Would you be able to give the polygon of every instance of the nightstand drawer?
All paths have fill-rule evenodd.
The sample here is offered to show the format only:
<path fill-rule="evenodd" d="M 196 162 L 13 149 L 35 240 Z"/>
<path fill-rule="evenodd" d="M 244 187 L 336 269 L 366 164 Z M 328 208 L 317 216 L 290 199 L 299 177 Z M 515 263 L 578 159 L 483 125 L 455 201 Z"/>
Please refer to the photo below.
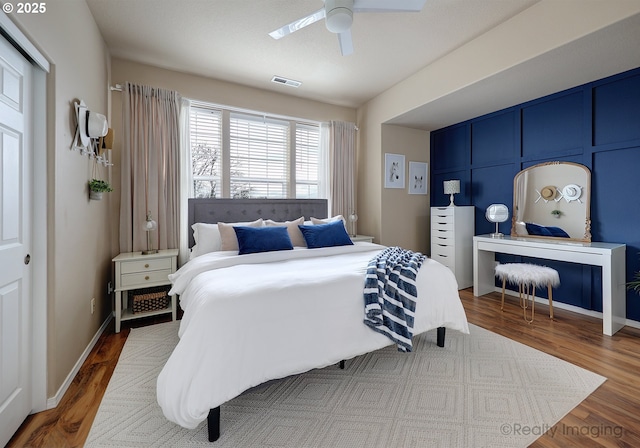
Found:
<path fill-rule="evenodd" d="M 168 276 L 172 273 L 172 269 L 166 269 L 164 270 L 159 270 L 140 273 L 125 274 L 121 276 L 122 280 L 122 284 L 121 287 L 125 288 L 134 286 L 139 287 L 143 287 L 147 284 L 152 284 L 160 282 L 168 283 Z"/>
<path fill-rule="evenodd" d="M 121 263 L 121 274 L 142 273 L 148 271 L 155 271 L 160 270 L 171 269 L 172 265 L 172 260 L 169 258 L 156 258 L 158 259 L 141 260 L 129 261 Z"/>

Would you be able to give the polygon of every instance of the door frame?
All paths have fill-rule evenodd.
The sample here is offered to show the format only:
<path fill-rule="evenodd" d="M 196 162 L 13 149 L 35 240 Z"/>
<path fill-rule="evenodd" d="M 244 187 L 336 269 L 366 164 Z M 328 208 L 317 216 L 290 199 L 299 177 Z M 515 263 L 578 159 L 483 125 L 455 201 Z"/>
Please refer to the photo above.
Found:
<path fill-rule="evenodd" d="M 31 335 L 32 375 L 31 379 L 32 399 L 32 413 L 39 412 L 47 409 L 47 308 L 48 301 L 47 266 L 48 225 L 49 219 L 47 211 L 47 196 L 49 187 L 47 144 L 47 79 L 50 72 L 50 63 L 23 32 L 2 12 L 0 16 L 0 33 L 22 53 L 33 65 L 33 140 L 33 172 L 32 205 L 33 209 L 32 220 L 32 272 Z"/>

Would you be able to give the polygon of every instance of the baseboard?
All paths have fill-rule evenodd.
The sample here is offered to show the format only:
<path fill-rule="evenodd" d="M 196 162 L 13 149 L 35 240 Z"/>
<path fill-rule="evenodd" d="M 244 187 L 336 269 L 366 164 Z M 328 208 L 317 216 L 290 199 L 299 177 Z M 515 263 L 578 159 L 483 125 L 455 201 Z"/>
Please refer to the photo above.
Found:
<path fill-rule="evenodd" d="M 560 302 L 554 300 L 553 305 L 554 309 L 561 309 L 571 311 L 579 314 L 586 315 L 600 319 L 603 319 L 603 313 L 590 310 Z M 640 322 L 628 319 L 625 319 L 625 325 L 635 328 L 640 328 Z M 517 291 L 507 289 L 504 294 L 515 297 L 520 297 Z M 544 298 L 536 297 L 536 303 L 548 304 L 548 299 Z M 494 291 L 501 294 L 502 292 L 502 287 L 495 287 Z"/>
<path fill-rule="evenodd" d="M 74 367 L 68 375 L 63 383 L 54 396 L 47 399 L 46 408 L 47 410 L 55 408 L 60 402 L 66 392 L 85 361 L 98 341 L 100 337 L 107 327 L 112 319 L 112 315 L 111 312 L 96 333 L 74 366 Z"/>

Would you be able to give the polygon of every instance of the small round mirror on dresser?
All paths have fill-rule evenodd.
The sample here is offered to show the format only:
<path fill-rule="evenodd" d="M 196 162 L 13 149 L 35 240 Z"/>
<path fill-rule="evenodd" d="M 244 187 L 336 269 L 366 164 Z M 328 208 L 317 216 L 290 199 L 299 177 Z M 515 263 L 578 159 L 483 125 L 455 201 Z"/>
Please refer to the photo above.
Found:
<path fill-rule="evenodd" d="M 486 210 L 485 216 L 488 221 L 496 224 L 495 233 L 490 234 L 492 238 L 500 238 L 504 236 L 502 233 L 500 233 L 498 228 L 499 224 L 508 220 L 509 216 L 509 211 L 507 206 L 503 204 L 491 204 Z"/>

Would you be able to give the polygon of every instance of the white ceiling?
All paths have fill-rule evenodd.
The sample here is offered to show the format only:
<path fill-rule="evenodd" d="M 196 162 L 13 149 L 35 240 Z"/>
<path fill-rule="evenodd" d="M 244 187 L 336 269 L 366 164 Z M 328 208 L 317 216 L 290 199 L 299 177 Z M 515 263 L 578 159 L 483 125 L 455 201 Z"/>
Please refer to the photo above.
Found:
<path fill-rule="evenodd" d="M 533 5 L 539 0 L 427 0 L 421 13 L 355 13 L 352 29 L 354 55 L 341 56 L 336 35 L 329 32 L 321 21 L 278 40 L 272 39 L 267 33 L 323 7 L 323 0 L 86 0 L 111 53 L 115 57 L 343 106 L 357 107 L 441 57 Z M 427 129 L 440 127 L 615 73 L 622 67 L 634 68 L 640 65 L 640 22 L 629 20 L 616 28 L 602 31 L 599 37 L 556 51 L 522 67 L 516 68 L 437 102 L 438 114 L 434 114 L 434 106 L 430 104 L 397 118 L 393 123 Z M 270 82 L 275 75 L 303 82 L 298 89 Z M 593 48 L 609 61 L 606 69 L 594 67 Z M 505 94 L 505 86 L 515 87 L 510 94 Z M 540 79 L 539 85 L 531 80 Z"/>

